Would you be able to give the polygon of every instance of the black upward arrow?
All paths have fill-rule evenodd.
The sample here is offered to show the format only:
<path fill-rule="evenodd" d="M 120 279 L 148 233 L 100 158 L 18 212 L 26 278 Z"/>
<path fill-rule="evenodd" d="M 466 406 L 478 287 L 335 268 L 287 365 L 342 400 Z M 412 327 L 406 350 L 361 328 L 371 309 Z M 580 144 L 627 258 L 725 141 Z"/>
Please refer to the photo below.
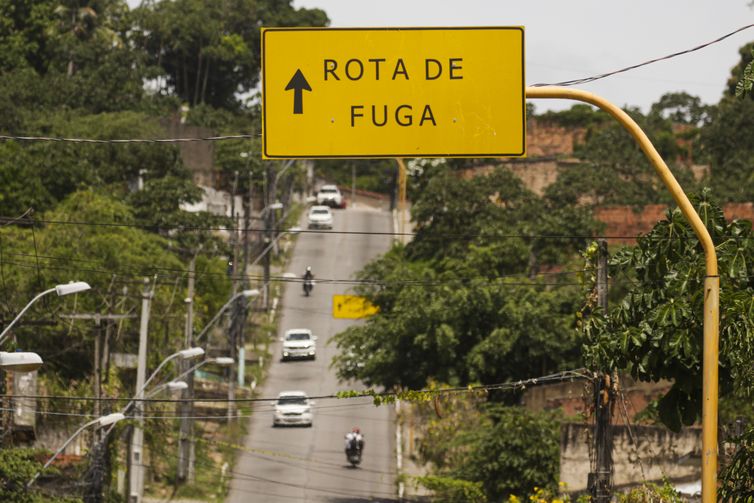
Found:
<path fill-rule="evenodd" d="M 286 91 L 290 90 L 294 90 L 294 101 L 293 114 L 303 114 L 303 105 L 302 92 L 303 90 L 312 91 L 310 86 L 300 69 L 297 69 L 295 73 L 285 88 Z"/>

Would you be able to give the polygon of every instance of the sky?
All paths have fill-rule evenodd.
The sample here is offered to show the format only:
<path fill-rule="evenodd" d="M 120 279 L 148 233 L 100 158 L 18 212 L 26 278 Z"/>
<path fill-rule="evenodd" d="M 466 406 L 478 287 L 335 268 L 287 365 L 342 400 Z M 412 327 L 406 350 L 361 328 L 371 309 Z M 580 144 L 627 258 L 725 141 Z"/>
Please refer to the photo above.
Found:
<path fill-rule="evenodd" d="M 332 27 L 523 26 L 525 30 L 525 80 L 527 84 L 552 83 L 600 74 L 701 45 L 754 22 L 754 6 L 749 5 L 751 0 L 569 0 L 342 0 L 293 0 L 294 7 L 322 8 L 330 18 Z M 721 42 L 695 52 L 577 87 L 599 95 L 620 106 L 640 107 L 645 113 L 665 93 L 684 91 L 700 98 L 704 103 L 713 104 L 719 101 L 732 67 L 740 61 L 738 49 L 754 39 L 754 26 Z M 536 112 L 571 108 L 572 102 L 557 100 L 536 100 Z"/>

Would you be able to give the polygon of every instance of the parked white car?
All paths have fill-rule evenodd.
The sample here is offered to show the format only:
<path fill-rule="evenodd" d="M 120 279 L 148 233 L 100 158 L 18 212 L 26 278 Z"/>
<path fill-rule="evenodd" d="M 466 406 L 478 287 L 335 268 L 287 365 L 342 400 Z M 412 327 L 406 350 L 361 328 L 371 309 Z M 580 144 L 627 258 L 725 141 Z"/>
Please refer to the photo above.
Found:
<path fill-rule="evenodd" d="M 333 229 L 333 217 L 331 209 L 327 206 L 319 205 L 311 207 L 308 214 L 308 229 Z"/>
<path fill-rule="evenodd" d="M 311 407 L 315 403 L 310 400 L 305 392 L 301 391 L 284 391 L 279 394 L 274 407 L 273 423 L 273 427 L 287 425 L 298 425 L 312 427 L 313 417 Z"/>
<path fill-rule="evenodd" d="M 345 208 L 344 200 L 341 193 L 336 185 L 323 185 L 316 194 L 317 205 L 325 205 L 336 208 Z"/>
<path fill-rule="evenodd" d="M 295 329 L 287 330 L 281 340 L 283 344 L 281 359 L 284 361 L 297 358 L 316 359 L 316 343 L 317 337 L 313 335 L 311 330 L 304 328 L 297 328 Z"/>

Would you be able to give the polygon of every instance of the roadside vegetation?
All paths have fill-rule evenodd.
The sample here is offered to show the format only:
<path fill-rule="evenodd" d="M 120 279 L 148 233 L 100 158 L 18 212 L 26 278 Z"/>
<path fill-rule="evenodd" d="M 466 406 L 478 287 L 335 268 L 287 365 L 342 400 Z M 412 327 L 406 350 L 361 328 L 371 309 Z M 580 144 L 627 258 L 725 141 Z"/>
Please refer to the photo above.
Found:
<path fill-rule="evenodd" d="M 398 390 L 510 383 L 569 369 L 620 370 L 646 382 L 669 378 L 674 386 L 649 409 L 644 419 L 676 431 L 701 419 L 701 383 L 703 254 L 696 238 L 634 141 L 603 113 L 581 104 L 568 110 L 534 115 L 536 121 L 582 130 L 582 140 L 573 151 L 578 160 L 562 166 L 557 179 L 540 196 L 529 191 L 502 164 L 483 160 L 453 160 L 425 165 L 410 181 L 414 237 L 406 246 L 399 244 L 360 271 L 357 291 L 380 309 L 376 316 L 335 336 L 341 354 L 334 361 L 341 379 L 361 379 L 375 389 Z M 754 142 L 750 134 L 754 100 L 725 95 L 717 106 L 702 105 L 697 98 L 681 92 L 663 96 L 647 113 L 627 110 L 648 134 L 688 193 L 715 241 L 721 270 L 721 425 L 742 420 L 747 432 L 742 437 L 728 436 L 734 455 L 724 459 L 722 494 L 734 502 L 746 496 L 754 485 L 750 463 L 752 382 L 751 365 L 754 342 L 754 238 L 750 221 L 726 221 L 721 208 L 724 203 L 754 201 Z M 435 501 L 566 501 L 558 484 L 558 417 L 545 413 L 532 413 L 520 408 L 521 388 L 512 387 L 463 398 L 440 395 L 423 406 L 418 460 L 428 471 L 416 481 L 433 492 Z M 632 246 L 611 246 L 609 311 L 595 308 L 595 248 L 590 237 L 602 231 L 591 210 L 608 204 L 639 206 L 659 203 L 671 205 L 666 217 Z M 646 486 L 621 496 L 620 501 L 681 501 L 670 486 Z M 459 176 L 460 170 L 485 165 L 484 173 L 470 178 Z M 691 168 L 700 164 L 708 166 L 700 177 Z"/>

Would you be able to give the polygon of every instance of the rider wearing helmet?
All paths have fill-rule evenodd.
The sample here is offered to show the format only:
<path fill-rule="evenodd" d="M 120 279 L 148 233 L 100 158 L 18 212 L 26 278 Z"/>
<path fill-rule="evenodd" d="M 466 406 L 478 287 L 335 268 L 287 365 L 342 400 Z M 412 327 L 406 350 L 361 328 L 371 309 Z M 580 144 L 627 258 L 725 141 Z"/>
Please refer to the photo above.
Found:
<path fill-rule="evenodd" d="M 356 448 L 360 453 L 363 452 L 364 444 L 364 438 L 360 431 L 359 427 L 353 426 L 351 433 L 346 434 L 345 438 L 346 440 L 345 445 L 346 455 L 350 449 Z"/>
<path fill-rule="evenodd" d="M 311 266 L 307 266 L 306 269 L 302 279 L 311 281 L 313 279 L 313 275 L 311 271 Z"/>

